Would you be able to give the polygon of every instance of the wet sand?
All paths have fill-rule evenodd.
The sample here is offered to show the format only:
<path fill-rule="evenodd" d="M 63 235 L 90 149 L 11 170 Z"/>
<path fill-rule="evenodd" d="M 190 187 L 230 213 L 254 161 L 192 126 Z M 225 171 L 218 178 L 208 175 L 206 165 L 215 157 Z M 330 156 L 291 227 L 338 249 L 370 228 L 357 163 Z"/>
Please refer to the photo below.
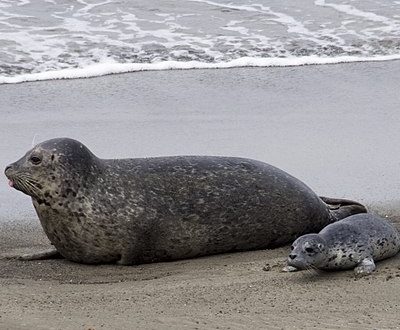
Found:
<path fill-rule="evenodd" d="M 320 195 L 350 198 L 363 202 L 374 212 L 390 216 L 399 228 L 400 204 L 400 147 L 397 143 L 400 139 L 400 62 L 365 63 L 287 68 L 176 71 L 134 73 L 82 80 L 54 81 L 0 86 L 0 168 L 20 157 L 30 148 L 33 137 L 38 141 L 59 136 L 76 137 L 102 158 L 189 154 L 232 155 L 259 159 L 280 167 L 305 182 Z M 289 249 L 285 247 L 273 250 L 231 254 L 133 267 L 79 265 L 62 260 L 26 262 L 0 259 L 0 329 L 168 329 L 238 329 L 243 328 L 276 329 L 344 328 L 349 329 L 399 329 L 400 273 L 400 256 L 381 262 L 373 276 L 356 280 L 351 272 L 312 273 L 304 272 L 289 274 L 280 272 Z M 4 175 L 0 181 L 0 255 L 19 253 L 48 247 L 28 197 L 8 188 Z"/>

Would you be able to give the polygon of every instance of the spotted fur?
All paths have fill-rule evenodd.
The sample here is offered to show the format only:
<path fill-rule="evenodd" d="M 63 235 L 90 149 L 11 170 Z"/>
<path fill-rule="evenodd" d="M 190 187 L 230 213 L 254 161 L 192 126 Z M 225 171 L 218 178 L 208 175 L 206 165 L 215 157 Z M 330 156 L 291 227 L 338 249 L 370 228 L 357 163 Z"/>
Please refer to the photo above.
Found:
<path fill-rule="evenodd" d="M 43 142 L 32 149 L 23 158 L 6 168 L 6 175 L 13 183 L 15 188 L 31 196 L 45 233 L 61 255 L 70 260 L 83 263 L 111 263 L 130 264 L 179 259 L 226 252 L 268 248 L 283 245 L 304 233 L 315 231 L 336 220 L 345 212 L 364 212 L 366 208 L 355 202 L 334 199 L 335 207 L 330 206 L 321 199 L 304 184 L 288 174 L 270 165 L 249 159 L 226 157 L 189 156 L 127 159 L 100 159 L 81 143 L 72 139 L 61 138 Z"/>
<path fill-rule="evenodd" d="M 370 214 L 357 214 L 327 226 L 317 234 L 310 234 L 299 237 L 292 245 L 292 251 L 289 256 L 288 261 L 288 265 L 299 269 L 316 268 L 325 270 L 354 268 L 357 275 L 370 274 L 375 268 L 374 262 L 391 257 L 400 252 L 400 235 L 396 228 L 386 220 L 380 217 Z"/>

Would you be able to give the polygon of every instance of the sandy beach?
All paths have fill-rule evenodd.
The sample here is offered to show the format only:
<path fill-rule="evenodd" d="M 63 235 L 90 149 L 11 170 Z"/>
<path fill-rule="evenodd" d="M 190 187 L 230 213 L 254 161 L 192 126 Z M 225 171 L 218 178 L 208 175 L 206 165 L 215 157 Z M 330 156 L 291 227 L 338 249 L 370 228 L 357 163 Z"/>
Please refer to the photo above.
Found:
<path fill-rule="evenodd" d="M 400 61 L 390 61 L 301 67 L 141 72 L 88 79 L 49 81 L 0 86 L 0 169 L 18 159 L 36 142 L 55 137 L 67 136 L 81 141 L 101 158 L 143 157 L 169 155 L 223 155 L 253 158 L 275 165 L 300 179 L 320 195 L 358 200 L 366 205 L 370 211 L 390 217 L 400 229 L 400 129 Z M 0 329 L 322 329 L 400 329 L 400 256 L 378 263 L 377 272 L 365 278 L 355 279 L 352 271 L 321 273 L 312 272 L 281 273 L 290 247 L 280 249 L 213 256 L 191 260 L 126 267 L 112 265 L 94 266 L 81 265 L 62 260 L 32 261 L 0 260 Z M 38 250 L 49 246 L 28 197 L 8 187 L 4 174 L 0 180 L 0 255 Z"/>

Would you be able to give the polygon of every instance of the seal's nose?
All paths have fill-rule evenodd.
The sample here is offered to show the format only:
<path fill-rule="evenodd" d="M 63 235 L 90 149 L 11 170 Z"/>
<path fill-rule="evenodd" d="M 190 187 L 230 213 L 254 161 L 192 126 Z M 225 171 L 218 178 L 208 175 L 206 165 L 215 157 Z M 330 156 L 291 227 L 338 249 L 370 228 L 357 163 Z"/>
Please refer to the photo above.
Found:
<path fill-rule="evenodd" d="M 298 256 L 294 254 L 290 254 L 289 257 L 289 258 L 293 260 L 294 259 Z"/>
<path fill-rule="evenodd" d="M 7 176 L 7 171 L 11 169 L 11 166 L 10 165 L 6 167 L 4 172 Z"/>

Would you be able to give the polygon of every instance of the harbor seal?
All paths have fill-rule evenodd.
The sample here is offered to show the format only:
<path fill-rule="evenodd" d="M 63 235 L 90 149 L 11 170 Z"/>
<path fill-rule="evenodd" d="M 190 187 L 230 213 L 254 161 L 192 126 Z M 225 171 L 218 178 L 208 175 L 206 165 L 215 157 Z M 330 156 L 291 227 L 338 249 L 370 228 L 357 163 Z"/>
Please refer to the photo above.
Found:
<path fill-rule="evenodd" d="M 400 236 L 395 227 L 383 218 L 370 214 L 356 214 L 327 226 L 317 234 L 309 234 L 299 237 L 291 246 L 291 252 L 288 258 L 288 265 L 298 269 L 314 268 L 324 270 L 354 269 L 356 276 L 363 276 L 372 273 L 376 267 L 374 262 L 394 256 L 400 251 Z"/>
<path fill-rule="evenodd" d="M 324 226 L 348 215 L 367 211 L 365 207 L 353 201 L 332 199 L 332 204 L 328 205 L 330 198 L 320 198 L 304 183 L 273 166 L 254 160 L 230 157 L 198 156 L 184 156 L 128 159 L 100 159 L 80 142 L 66 138 L 57 138 L 40 143 L 19 160 L 6 168 L 5 173 L 12 187 L 30 196 L 45 233 L 58 252 L 68 260 L 81 263 L 115 263 L 126 265 L 181 259 L 228 252 L 270 248 L 286 244 L 302 234 L 320 230 Z M 51 256 L 51 252 L 35 256 L 40 258 Z"/>

